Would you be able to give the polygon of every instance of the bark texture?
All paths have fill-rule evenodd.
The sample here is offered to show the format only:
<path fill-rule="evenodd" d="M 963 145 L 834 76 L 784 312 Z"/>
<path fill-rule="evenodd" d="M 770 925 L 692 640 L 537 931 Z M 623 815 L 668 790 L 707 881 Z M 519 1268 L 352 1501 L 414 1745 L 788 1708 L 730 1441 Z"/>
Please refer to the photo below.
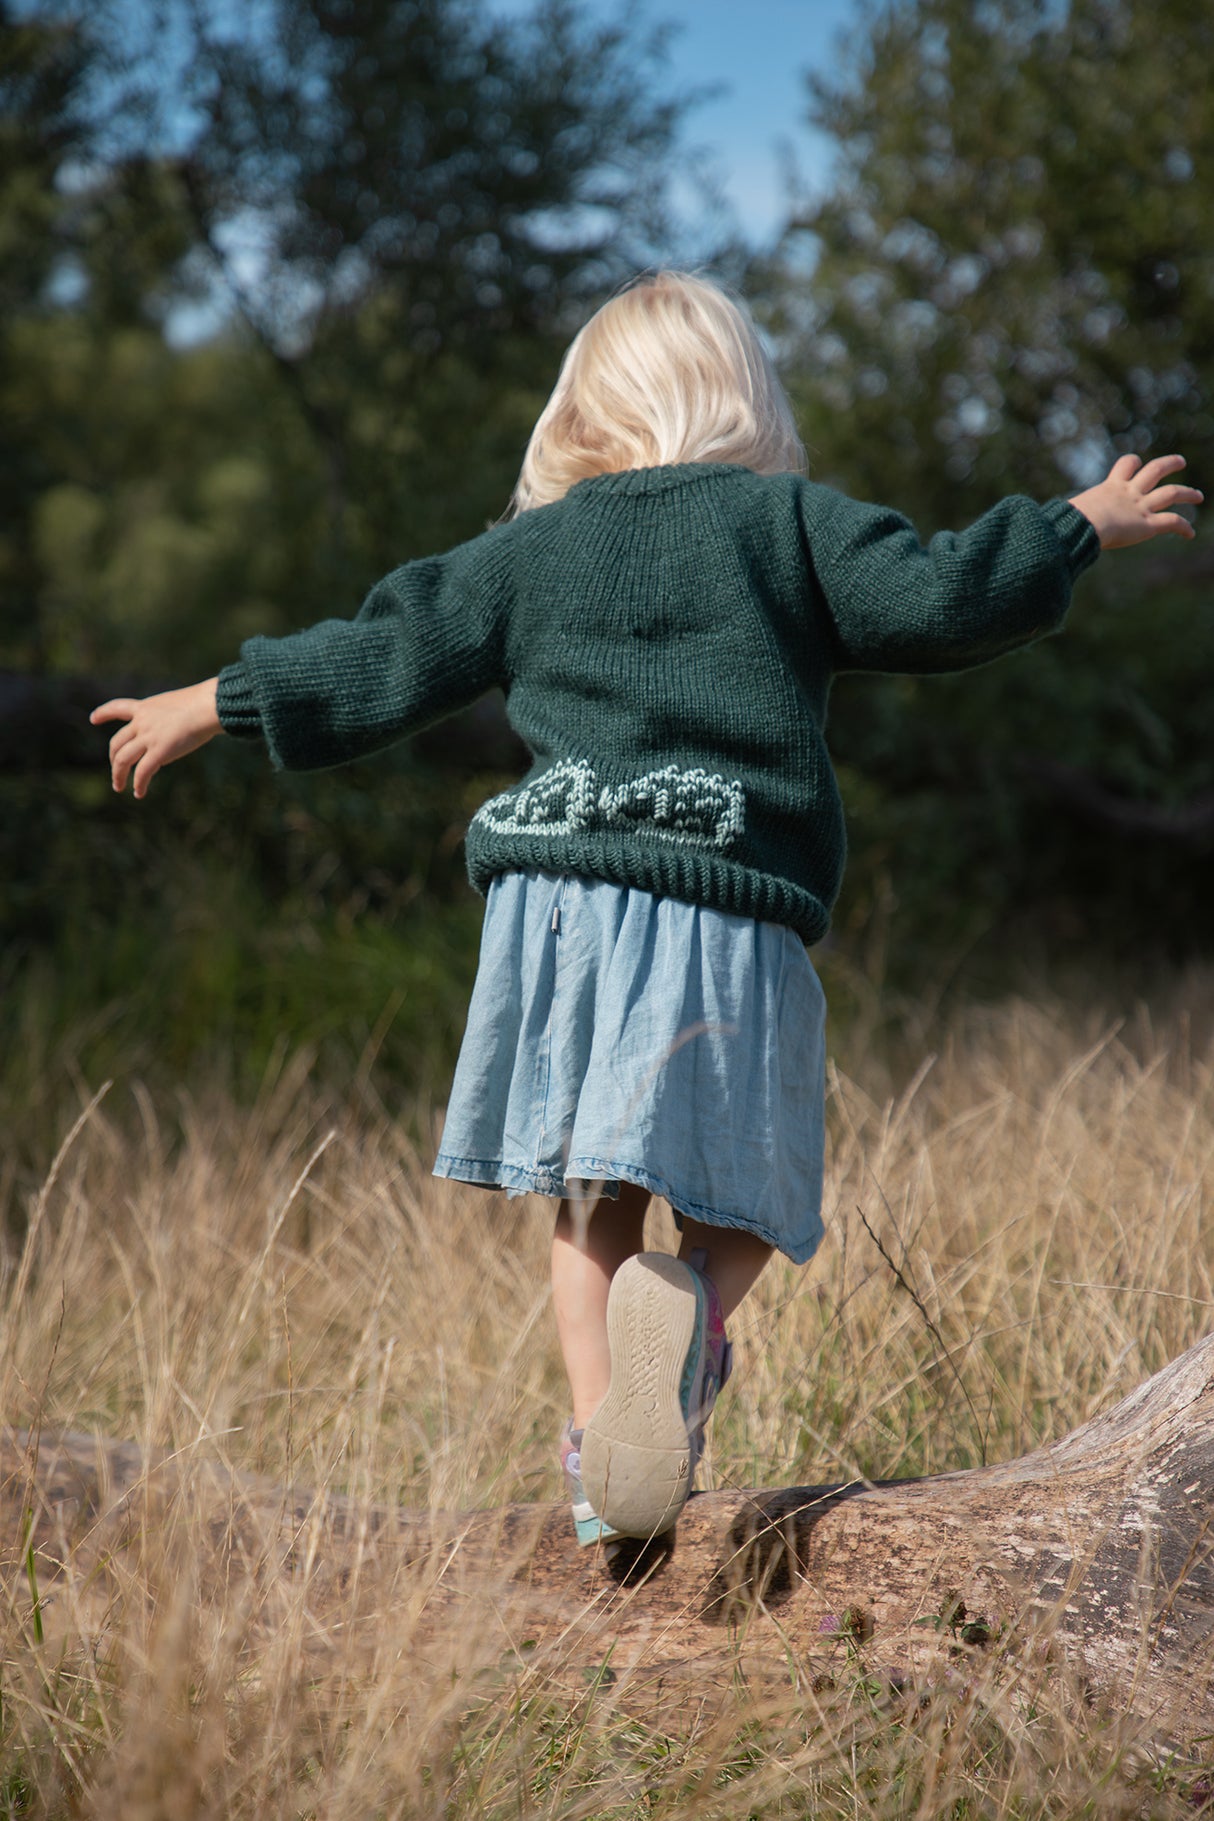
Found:
<path fill-rule="evenodd" d="M 692 1497 L 673 1540 L 639 1546 L 609 1568 L 598 1550 L 576 1550 L 564 1506 L 539 1505 L 427 1518 L 337 1495 L 316 1496 L 232 1472 L 200 1454 L 147 1461 L 134 1444 L 68 1434 L 52 1437 L 0 1431 L 0 1536 L 10 1600 L 26 1579 L 31 1542 L 49 1621 L 63 1577 L 105 1599 L 105 1569 L 131 1556 L 187 1502 L 195 1536 L 207 1537 L 215 1572 L 268 1578 L 306 1574 L 337 1612 L 346 1587 L 379 1577 L 391 1604 L 410 1576 L 427 1580 L 427 1610 L 436 1625 L 470 1624 L 487 1611 L 535 1650 L 556 1649 L 579 1671 L 604 1661 L 669 1690 L 722 1673 L 729 1644 L 756 1671 L 796 1659 L 808 1674 L 828 1668 L 844 1646 L 884 1671 L 907 1673 L 950 1650 L 1041 1649 L 1047 1635 L 1112 1699 L 1183 1739 L 1210 1732 L 1214 1713 L 1214 1341 L 1202 1341 L 1109 1411 L 1053 1444 L 1006 1464 L 910 1481 L 706 1493 Z"/>

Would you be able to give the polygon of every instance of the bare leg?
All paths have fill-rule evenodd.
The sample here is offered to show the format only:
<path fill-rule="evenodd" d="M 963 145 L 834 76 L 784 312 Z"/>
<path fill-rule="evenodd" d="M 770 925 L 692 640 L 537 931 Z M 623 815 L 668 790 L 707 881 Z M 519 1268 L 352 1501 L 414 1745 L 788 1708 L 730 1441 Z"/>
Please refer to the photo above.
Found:
<path fill-rule="evenodd" d="M 572 1394 L 574 1428 L 583 1428 L 606 1394 L 610 1379 L 610 1356 L 607 1339 L 606 1310 L 610 1282 L 616 1270 L 628 1258 L 643 1250 L 644 1216 L 651 1196 L 634 1184 L 622 1183 L 618 1200 L 601 1197 L 588 1223 L 584 1250 L 576 1244 L 574 1221 L 568 1203 L 562 1202 L 557 1215 L 552 1250 L 552 1289 L 559 1339 Z"/>
<path fill-rule="evenodd" d="M 754 1284 L 772 1254 L 773 1248 L 755 1235 L 739 1229 L 704 1224 L 684 1216 L 678 1257 L 689 1262 L 693 1250 L 704 1249 L 708 1254 L 706 1273 L 713 1281 L 721 1298 L 724 1317 L 728 1319 Z"/>

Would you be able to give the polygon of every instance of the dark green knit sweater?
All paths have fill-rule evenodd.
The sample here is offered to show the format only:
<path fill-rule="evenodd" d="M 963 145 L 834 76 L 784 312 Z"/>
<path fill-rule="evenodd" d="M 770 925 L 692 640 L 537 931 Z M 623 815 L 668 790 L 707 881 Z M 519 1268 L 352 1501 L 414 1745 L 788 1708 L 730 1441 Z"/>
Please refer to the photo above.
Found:
<path fill-rule="evenodd" d="M 823 736 L 831 675 L 844 669 L 938 672 L 981 663 L 1059 627 L 1076 577 L 1099 553 L 1096 531 L 1069 502 L 1007 498 L 962 534 L 941 533 L 924 548 L 907 519 L 792 475 L 761 477 L 735 466 L 696 464 L 608 474 L 579 483 L 560 502 L 525 513 L 442 556 L 406 564 L 375 586 L 353 621 L 329 621 L 281 639 L 251 638 L 219 679 L 218 712 L 228 733 L 265 739 L 276 765 L 298 769 L 334 766 L 397 741 L 501 684 L 512 724 L 536 757 L 521 785 L 483 805 L 467 833 L 468 872 L 479 890 L 499 871 L 529 867 L 601 877 L 791 926 L 811 943 L 826 931 L 846 855 L 843 814 Z"/>

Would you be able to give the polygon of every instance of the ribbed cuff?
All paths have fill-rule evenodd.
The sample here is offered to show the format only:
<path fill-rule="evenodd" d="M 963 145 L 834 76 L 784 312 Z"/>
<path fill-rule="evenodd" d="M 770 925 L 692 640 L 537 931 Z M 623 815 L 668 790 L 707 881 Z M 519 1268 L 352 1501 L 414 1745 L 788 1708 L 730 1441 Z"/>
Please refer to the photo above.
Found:
<path fill-rule="evenodd" d="M 263 732 L 261 716 L 256 703 L 249 673 L 241 660 L 222 669 L 218 676 L 216 703 L 218 716 L 225 732 L 238 738 L 259 739 Z"/>
<path fill-rule="evenodd" d="M 1043 510 L 1064 548 L 1073 579 L 1095 561 L 1101 550 L 1099 536 L 1091 521 L 1065 498 L 1056 498 L 1045 504 Z"/>

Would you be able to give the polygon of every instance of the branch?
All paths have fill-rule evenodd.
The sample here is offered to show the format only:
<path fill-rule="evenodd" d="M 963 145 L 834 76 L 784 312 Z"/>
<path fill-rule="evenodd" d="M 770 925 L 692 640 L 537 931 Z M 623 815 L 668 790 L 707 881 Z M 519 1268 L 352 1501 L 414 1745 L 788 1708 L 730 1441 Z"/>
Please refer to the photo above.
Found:
<path fill-rule="evenodd" d="M 1044 787 L 1060 805 L 1083 819 L 1127 835 L 1161 839 L 1203 849 L 1214 842 L 1214 792 L 1202 792 L 1183 804 L 1173 807 L 1126 798 L 1108 789 L 1086 771 L 1057 760 L 1041 757 L 1020 757 L 1016 767 L 1024 777 Z"/>

